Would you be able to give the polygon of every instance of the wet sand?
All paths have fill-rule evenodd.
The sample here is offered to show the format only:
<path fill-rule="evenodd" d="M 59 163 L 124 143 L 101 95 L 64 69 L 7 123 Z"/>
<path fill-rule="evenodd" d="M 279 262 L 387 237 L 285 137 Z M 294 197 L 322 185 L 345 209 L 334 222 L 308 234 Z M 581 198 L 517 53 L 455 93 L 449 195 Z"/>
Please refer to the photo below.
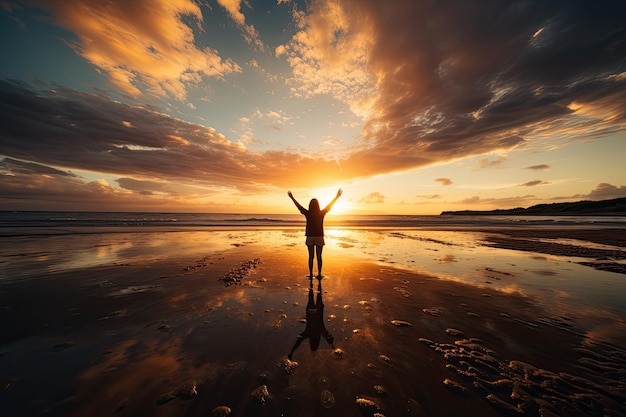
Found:
<path fill-rule="evenodd" d="M 220 415 L 243 416 L 374 416 L 489 416 L 512 415 L 547 416 L 620 416 L 626 414 L 626 329 L 623 274 L 597 269 L 584 263 L 623 265 L 624 230 L 602 231 L 527 229 L 461 232 L 389 231 L 363 232 L 337 229 L 329 231 L 322 281 L 306 279 L 306 252 L 300 230 L 269 231 L 142 233 L 16 237 L 2 243 L 2 279 L 0 283 L 0 402 L 5 416 L 203 416 Z M 299 334 L 305 331 L 309 293 L 323 298 L 323 325 L 334 337 L 332 345 L 322 338 L 314 352 L 306 338 L 288 359 Z M 599 292 L 588 296 L 588 287 L 567 281 L 568 277 L 583 274 Z"/>

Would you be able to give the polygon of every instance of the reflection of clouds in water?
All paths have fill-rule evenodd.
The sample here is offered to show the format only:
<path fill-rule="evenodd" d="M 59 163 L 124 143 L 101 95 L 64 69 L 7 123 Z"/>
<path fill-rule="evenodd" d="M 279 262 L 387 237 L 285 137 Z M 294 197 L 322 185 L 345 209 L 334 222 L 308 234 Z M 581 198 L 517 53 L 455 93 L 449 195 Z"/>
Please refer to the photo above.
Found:
<path fill-rule="evenodd" d="M 515 287 L 521 293 L 550 298 L 557 292 L 569 293 L 565 300 L 572 298 L 593 304 L 599 302 L 609 308 L 625 308 L 624 297 L 626 293 L 626 282 L 613 274 L 574 264 L 571 257 L 548 255 L 482 246 L 480 243 L 483 237 L 482 232 L 466 232 L 411 230 L 406 230 L 401 233 L 387 234 L 383 231 L 374 233 L 360 230 L 350 231 L 356 240 L 370 242 L 370 237 L 377 236 L 373 243 L 366 245 L 368 253 L 364 254 L 355 248 L 338 247 L 337 250 L 358 257 L 369 256 L 371 260 L 383 263 L 390 263 L 397 268 L 404 268 L 413 272 L 508 292 Z"/>

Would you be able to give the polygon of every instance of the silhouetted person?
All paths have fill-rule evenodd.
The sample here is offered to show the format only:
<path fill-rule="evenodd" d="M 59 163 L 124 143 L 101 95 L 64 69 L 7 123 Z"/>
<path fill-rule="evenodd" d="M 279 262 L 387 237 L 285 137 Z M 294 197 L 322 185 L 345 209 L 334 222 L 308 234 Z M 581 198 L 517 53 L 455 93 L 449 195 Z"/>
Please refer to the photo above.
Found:
<path fill-rule="evenodd" d="M 313 277 L 313 263 L 314 255 L 317 255 L 318 277 L 322 277 L 322 251 L 325 244 L 323 223 L 325 215 L 332 207 L 343 192 L 339 189 L 334 199 L 321 211 L 318 200 L 314 198 L 310 200 L 309 206 L 308 210 L 298 203 L 290 191 L 287 193 L 302 214 L 306 216 L 306 244 L 308 248 L 309 260 L 308 258 L 309 273 L 309 277 Z"/>
<path fill-rule="evenodd" d="M 318 281 L 317 296 L 314 303 L 313 286 L 313 280 L 311 277 L 310 282 L 310 286 L 308 294 L 308 301 L 306 309 L 306 327 L 304 331 L 298 335 L 296 342 L 288 355 L 288 359 L 292 360 L 292 356 L 294 352 L 307 337 L 312 351 L 316 351 L 319 347 L 321 336 L 333 347 L 334 338 L 325 327 L 324 320 L 324 306 L 322 298 L 322 293 L 321 280 Z"/>

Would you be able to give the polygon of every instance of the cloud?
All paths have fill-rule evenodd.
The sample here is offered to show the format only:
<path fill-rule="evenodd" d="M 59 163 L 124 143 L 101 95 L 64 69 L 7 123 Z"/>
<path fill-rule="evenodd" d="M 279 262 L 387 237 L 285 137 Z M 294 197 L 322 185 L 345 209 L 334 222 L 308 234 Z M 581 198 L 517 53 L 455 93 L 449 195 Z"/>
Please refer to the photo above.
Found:
<path fill-rule="evenodd" d="M 384 203 L 384 195 L 378 192 L 373 192 L 359 200 L 360 203 L 371 204 L 377 204 Z"/>
<path fill-rule="evenodd" d="M 256 153 L 248 151 L 242 143 L 232 142 L 214 129 L 176 119 L 149 107 L 129 105 L 103 97 L 66 88 L 37 92 L 25 84 L 0 81 L 0 135 L 5 165 L 10 165 L 13 170 L 42 172 L 48 169 L 56 175 L 61 175 L 58 168 L 92 171 L 138 180 L 181 181 L 185 183 L 258 191 L 264 187 L 318 187 L 347 177 L 338 162 L 326 160 L 320 157 L 306 156 L 279 151 Z M 120 184 L 128 187 L 130 182 Z"/>
<path fill-rule="evenodd" d="M 6 175 L 22 174 L 69 177 L 76 177 L 76 175 L 70 172 L 63 171 L 43 165 L 21 161 L 9 158 L 4 158 L 0 163 L 0 171 Z"/>
<path fill-rule="evenodd" d="M 416 195 L 416 197 L 424 199 L 437 199 L 441 198 L 441 195 L 439 194 L 434 194 L 430 195 Z"/>
<path fill-rule="evenodd" d="M 403 2 L 390 7 L 387 2 L 354 0 L 321 0 L 312 2 L 305 13 L 294 12 L 294 22 L 299 30 L 289 42 L 276 48 L 276 55 L 286 58 L 292 69 L 290 84 L 296 97 L 330 95 L 349 104 L 353 112 L 364 119 L 362 148 L 347 160 L 352 166 L 360 162 L 371 168 L 359 173 L 364 174 L 398 171 L 495 151 L 534 145 L 557 146 L 572 140 L 594 138 L 626 129 L 626 78 L 623 65 L 626 48 L 622 15 L 626 15 L 626 2 L 611 2 L 599 7 L 593 3 L 562 1 L 526 1 L 522 3 L 506 1 L 422 2 Z"/>
<path fill-rule="evenodd" d="M 549 182 L 540 180 L 532 180 L 534 181 L 529 181 L 525 183 L 520 184 L 520 186 L 527 186 L 532 187 L 530 186 L 545 185 L 550 184 Z"/>
<path fill-rule="evenodd" d="M 367 31 L 368 16 L 360 13 L 361 7 L 346 7 L 337 1 L 315 1 L 310 4 L 306 14 L 293 8 L 294 25 L 299 29 L 290 41 L 275 48 L 275 56 L 285 56 L 293 70 L 293 76 L 288 82 L 293 88 L 293 94 L 297 97 L 310 97 L 320 94 L 328 94 L 340 100 L 351 103 L 355 112 L 359 107 L 361 99 L 367 99 L 374 91 L 373 85 L 374 79 L 367 66 L 369 52 L 374 40 L 371 32 Z"/>
<path fill-rule="evenodd" d="M 550 166 L 546 164 L 540 164 L 538 165 L 534 165 L 526 167 L 523 169 L 536 170 L 546 170 L 550 169 Z"/>
<path fill-rule="evenodd" d="M 482 158 L 478 160 L 479 168 L 482 169 L 488 169 L 499 168 L 503 166 L 503 164 L 507 161 L 507 157 L 503 156 L 501 156 L 494 159 L 484 158 Z"/>
<path fill-rule="evenodd" d="M 259 34 L 253 25 L 249 25 L 245 23 L 245 17 L 241 10 L 241 3 L 244 3 L 247 7 L 251 8 L 250 4 L 246 1 L 236 0 L 216 0 L 228 13 L 231 18 L 235 22 L 242 32 L 242 35 L 245 41 L 249 44 L 256 47 L 259 51 L 264 51 L 265 46 L 259 37 Z M 255 60 L 253 64 L 257 64 Z"/>
<path fill-rule="evenodd" d="M 440 185 L 447 186 L 452 184 L 453 182 L 451 179 L 447 178 L 436 178 L 434 181 L 439 183 Z"/>
<path fill-rule="evenodd" d="M 592 200 L 599 200 L 619 198 L 626 197 L 626 186 L 615 186 L 611 184 L 607 183 L 600 183 L 590 192 L 589 197 Z"/>
<path fill-rule="evenodd" d="M 112 83 L 126 93 L 136 97 L 144 93 L 160 96 L 170 96 L 182 100 L 186 97 L 187 86 L 198 83 L 203 76 L 221 78 L 233 72 L 241 72 L 241 68 L 229 59 L 223 59 L 215 49 L 198 47 L 190 21 L 200 25 L 204 21 L 200 7 L 192 0 L 142 0 L 124 1 L 106 0 L 98 1 L 68 0 L 32 0 L 29 2 L 50 11 L 55 22 L 75 35 L 76 39 L 66 41 L 79 55 L 104 72 Z"/>

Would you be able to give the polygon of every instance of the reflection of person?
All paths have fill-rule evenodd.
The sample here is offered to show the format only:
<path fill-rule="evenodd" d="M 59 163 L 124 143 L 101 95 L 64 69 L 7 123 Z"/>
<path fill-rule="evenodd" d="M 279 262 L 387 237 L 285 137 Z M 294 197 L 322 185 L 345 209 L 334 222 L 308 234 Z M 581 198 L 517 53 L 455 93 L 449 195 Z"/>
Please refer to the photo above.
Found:
<path fill-rule="evenodd" d="M 299 210 L 306 218 L 306 243 L 308 250 L 309 257 L 308 261 L 309 271 L 309 277 L 313 277 L 313 263 L 314 253 L 317 257 L 318 277 L 322 277 L 322 251 L 325 244 L 324 237 L 323 223 L 325 215 L 332 207 L 341 194 L 343 190 L 339 189 L 334 199 L 321 211 L 318 200 L 314 198 L 310 200 L 309 206 L 308 210 L 298 203 L 290 191 L 287 193 Z"/>
<path fill-rule="evenodd" d="M 318 281 L 317 296 L 314 303 L 313 286 L 313 280 L 311 279 L 308 295 L 308 302 L 306 308 L 306 327 L 304 331 L 298 335 L 297 339 L 288 356 L 289 359 L 292 360 L 292 355 L 305 339 L 309 338 L 309 343 L 312 351 L 318 350 L 321 336 L 334 348 L 334 338 L 330 332 L 325 328 L 324 321 L 324 306 L 322 298 L 322 291 L 321 280 Z"/>

